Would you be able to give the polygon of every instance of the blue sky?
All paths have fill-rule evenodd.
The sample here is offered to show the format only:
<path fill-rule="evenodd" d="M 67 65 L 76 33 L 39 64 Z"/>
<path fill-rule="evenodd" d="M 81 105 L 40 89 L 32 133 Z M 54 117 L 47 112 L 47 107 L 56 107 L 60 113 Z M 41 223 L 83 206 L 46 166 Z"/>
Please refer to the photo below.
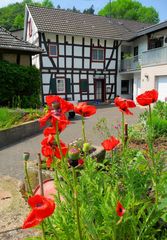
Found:
<path fill-rule="evenodd" d="M 74 6 L 82 11 L 83 9 L 88 8 L 93 4 L 95 9 L 96 13 L 102 8 L 110 1 L 108 0 L 52 0 L 52 1 L 56 7 L 58 4 L 62 7 L 60 8 L 71 8 Z M 144 5 L 147 6 L 152 6 L 158 11 L 159 15 L 161 21 L 166 20 L 167 20 L 167 0 L 137 0 L 140 2 Z M 0 0 L 0 7 L 2 7 L 7 5 L 10 3 L 20 2 L 23 0 Z M 37 0 L 39 1 L 41 0 Z"/>

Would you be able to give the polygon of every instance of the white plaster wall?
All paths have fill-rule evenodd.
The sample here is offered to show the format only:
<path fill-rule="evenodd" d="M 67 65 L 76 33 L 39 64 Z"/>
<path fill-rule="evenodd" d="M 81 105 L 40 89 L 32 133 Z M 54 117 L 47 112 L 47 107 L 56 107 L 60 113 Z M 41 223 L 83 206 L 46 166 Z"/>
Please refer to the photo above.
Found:
<path fill-rule="evenodd" d="M 87 95 L 82 95 L 82 100 L 85 101 L 87 100 Z"/>
<path fill-rule="evenodd" d="M 95 69 L 103 69 L 104 63 L 103 65 L 103 61 L 102 63 L 98 62 L 92 62 L 92 68 Z"/>
<path fill-rule="evenodd" d="M 94 83 L 93 76 L 91 74 L 89 77 L 89 83 L 92 83 L 90 84 Z"/>
<path fill-rule="evenodd" d="M 115 67 L 115 63 L 116 65 L 115 61 L 111 61 L 108 68 L 110 69 L 114 69 Z"/>
<path fill-rule="evenodd" d="M 90 62 L 91 61 L 87 59 L 85 60 L 84 61 L 84 68 L 89 68 Z"/>
<path fill-rule="evenodd" d="M 52 64 L 49 58 L 48 57 L 44 57 L 43 55 L 42 60 L 44 68 L 45 67 L 52 67 Z"/>
<path fill-rule="evenodd" d="M 74 49 L 74 56 L 82 56 L 82 47 L 75 46 Z"/>
<path fill-rule="evenodd" d="M 66 46 L 66 55 L 72 55 L 72 46 Z"/>
<path fill-rule="evenodd" d="M 64 55 L 64 46 L 63 45 L 59 45 L 59 53 L 60 55 Z"/>
<path fill-rule="evenodd" d="M 26 25 L 27 23 L 27 29 L 26 38 L 25 40 L 36 45 L 37 46 L 39 46 L 39 41 L 38 36 L 39 38 L 38 34 L 38 30 L 32 17 L 31 13 L 29 11 L 29 14 L 28 19 Z M 30 20 L 31 18 L 32 30 L 32 35 L 30 38 L 29 33 L 29 28 L 28 23 Z"/>
<path fill-rule="evenodd" d="M 86 79 L 87 77 L 87 75 L 85 74 L 81 74 L 81 79 Z"/>
<path fill-rule="evenodd" d="M 43 83 L 49 84 L 50 82 L 50 74 L 42 74 L 42 79 Z"/>
<path fill-rule="evenodd" d="M 90 47 L 85 47 L 84 50 L 84 55 L 85 57 L 89 57 L 90 55 Z"/>
<path fill-rule="evenodd" d="M 74 44 L 82 44 L 82 37 L 78 36 L 75 36 L 74 39 Z"/>
<path fill-rule="evenodd" d="M 74 77 L 74 83 L 79 83 L 79 75 L 75 74 Z"/>
<path fill-rule="evenodd" d="M 64 68 L 64 58 L 63 57 L 59 57 L 59 66 L 60 68 Z"/>
<path fill-rule="evenodd" d="M 89 86 L 89 91 L 90 93 L 94 93 L 94 86 L 92 85 Z"/>
<path fill-rule="evenodd" d="M 66 36 L 66 41 L 71 44 L 72 42 L 72 36 Z"/>
<path fill-rule="evenodd" d="M 32 56 L 32 65 L 35 65 L 39 70 L 40 66 L 39 54 Z"/>
<path fill-rule="evenodd" d="M 73 100 L 78 101 L 80 100 L 80 94 L 75 94 L 74 98 L 76 98 Z"/>
<path fill-rule="evenodd" d="M 79 92 L 79 85 L 75 85 L 75 92 Z"/>
<path fill-rule="evenodd" d="M 49 85 L 43 85 L 43 92 L 44 94 L 48 94 L 49 92 Z"/>
<path fill-rule="evenodd" d="M 82 68 L 82 59 L 74 58 L 74 68 Z"/>
<path fill-rule="evenodd" d="M 67 57 L 66 60 L 66 64 L 67 68 L 71 68 L 72 66 L 72 61 L 71 57 Z"/>
<path fill-rule="evenodd" d="M 134 73 L 134 77 L 133 90 L 133 99 L 136 103 L 136 98 L 141 92 L 141 73 Z"/>
<path fill-rule="evenodd" d="M 156 81 L 155 81 L 157 76 L 167 76 L 167 64 L 162 65 L 143 68 L 141 70 L 141 93 L 147 90 L 152 90 L 150 89 L 156 88 Z M 146 77 L 147 75 L 148 77 L 148 78 Z"/>

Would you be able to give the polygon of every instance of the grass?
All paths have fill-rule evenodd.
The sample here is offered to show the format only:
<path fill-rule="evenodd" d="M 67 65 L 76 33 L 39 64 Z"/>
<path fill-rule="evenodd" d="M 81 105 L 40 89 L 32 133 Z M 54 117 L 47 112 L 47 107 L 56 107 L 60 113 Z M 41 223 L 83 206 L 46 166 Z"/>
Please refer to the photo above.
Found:
<path fill-rule="evenodd" d="M 1 107 L 0 110 L 0 130 L 7 129 L 25 122 L 37 119 L 42 116 L 42 111 L 35 109 L 18 109 L 20 108 L 14 109 L 10 109 L 5 107 Z"/>

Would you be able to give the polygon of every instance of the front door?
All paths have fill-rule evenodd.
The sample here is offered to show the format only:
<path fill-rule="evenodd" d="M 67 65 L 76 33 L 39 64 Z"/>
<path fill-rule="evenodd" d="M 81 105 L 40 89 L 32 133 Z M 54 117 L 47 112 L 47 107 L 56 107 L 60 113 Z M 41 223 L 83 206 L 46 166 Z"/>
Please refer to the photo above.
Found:
<path fill-rule="evenodd" d="M 94 79 L 95 93 L 95 100 L 97 101 L 104 102 L 105 100 L 105 79 Z"/>

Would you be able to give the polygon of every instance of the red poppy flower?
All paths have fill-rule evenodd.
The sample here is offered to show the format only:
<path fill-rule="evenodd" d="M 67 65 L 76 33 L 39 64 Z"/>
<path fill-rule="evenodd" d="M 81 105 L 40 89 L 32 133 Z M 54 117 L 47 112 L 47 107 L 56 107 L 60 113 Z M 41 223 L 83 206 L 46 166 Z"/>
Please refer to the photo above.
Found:
<path fill-rule="evenodd" d="M 51 108 L 49 109 L 53 109 L 54 108 L 54 104 L 56 104 L 56 107 L 60 109 L 63 114 L 69 111 L 74 109 L 74 105 L 71 103 L 63 99 L 59 96 L 54 96 L 50 95 L 52 96 L 46 96 L 46 101 L 47 105 Z"/>
<path fill-rule="evenodd" d="M 107 152 L 108 151 L 115 149 L 114 148 L 121 142 L 113 136 L 112 136 L 108 139 L 104 140 L 101 144 Z"/>
<path fill-rule="evenodd" d="M 60 145 L 63 157 L 64 155 L 65 157 L 68 151 L 68 148 L 64 142 L 62 141 L 60 141 Z M 58 146 L 56 146 L 54 152 L 54 156 L 56 156 L 56 158 L 61 159 L 60 148 L 59 150 Z"/>
<path fill-rule="evenodd" d="M 120 217 L 122 217 L 124 215 L 125 211 L 125 210 L 121 203 L 118 201 L 116 208 L 117 215 Z"/>
<path fill-rule="evenodd" d="M 43 145 L 41 150 L 42 154 L 42 155 L 46 157 L 53 156 L 53 152 L 54 154 L 52 147 L 48 145 Z"/>
<path fill-rule="evenodd" d="M 49 169 L 50 167 L 53 162 L 53 158 L 52 157 L 48 157 L 46 160 L 46 165 Z"/>
<path fill-rule="evenodd" d="M 51 135 L 49 135 L 46 137 L 41 141 L 41 145 L 45 145 L 43 146 L 48 145 L 53 145 L 51 144 L 56 143 L 55 138 L 55 136 L 50 134 Z"/>
<path fill-rule="evenodd" d="M 78 105 L 74 107 L 74 111 L 78 114 L 83 116 L 84 117 L 89 117 L 96 113 L 96 107 L 94 106 L 87 105 L 87 103 L 85 102 L 81 102 L 77 104 Z"/>
<path fill-rule="evenodd" d="M 129 108 L 133 108 L 137 106 L 136 105 L 133 100 L 121 98 L 122 97 L 116 97 L 114 100 L 115 105 L 119 108 L 120 111 L 128 115 L 133 115 L 133 113 L 129 111 L 128 107 Z"/>
<path fill-rule="evenodd" d="M 56 131 L 54 127 L 48 127 L 46 128 L 45 128 L 43 132 L 44 136 L 47 136 L 51 134 L 51 135 L 55 135 L 56 133 Z"/>
<path fill-rule="evenodd" d="M 39 224 L 46 218 L 53 214 L 53 213 L 55 209 L 55 205 L 54 201 L 50 199 L 40 195 L 36 195 L 31 197 L 28 199 L 28 204 L 31 206 L 32 210 L 27 217 L 24 222 L 22 227 L 23 229 L 28 228 L 34 227 L 35 226 Z"/>
<path fill-rule="evenodd" d="M 78 161 L 78 165 L 80 165 L 80 166 L 84 164 L 84 160 L 83 159 L 79 159 Z"/>
<path fill-rule="evenodd" d="M 136 97 L 137 102 L 142 106 L 146 106 L 151 104 L 152 103 L 156 102 L 158 99 L 158 91 L 154 89 L 153 90 L 147 91 L 146 91 L 142 94 L 140 94 L 140 95 Z"/>
<path fill-rule="evenodd" d="M 51 121 L 52 125 L 55 129 L 55 131 L 57 126 L 56 125 L 58 121 L 58 130 L 60 134 L 67 126 L 68 124 L 69 126 L 70 122 L 66 117 L 65 115 L 61 115 L 58 119 L 58 117 L 54 115 L 52 115 L 52 117 Z"/>
<path fill-rule="evenodd" d="M 47 121 L 49 120 L 51 116 L 51 112 L 48 112 L 45 116 L 39 119 L 40 126 L 41 128 L 45 126 Z"/>

